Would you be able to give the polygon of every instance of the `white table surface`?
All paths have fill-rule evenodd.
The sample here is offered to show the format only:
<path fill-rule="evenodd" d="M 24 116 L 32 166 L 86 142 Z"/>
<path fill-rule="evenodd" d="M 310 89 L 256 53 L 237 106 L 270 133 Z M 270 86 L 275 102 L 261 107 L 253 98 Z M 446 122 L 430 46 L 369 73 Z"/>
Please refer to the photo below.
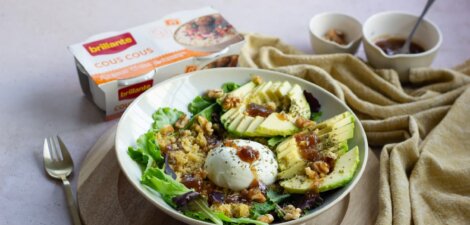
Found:
<path fill-rule="evenodd" d="M 13 224 L 70 224 L 65 202 L 65 198 L 60 183 L 48 179 L 43 169 L 42 158 L 43 137 L 60 133 L 75 160 L 75 170 L 77 171 L 88 150 L 97 138 L 117 121 L 104 122 L 102 114 L 95 106 L 83 97 L 77 77 L 72 56 L 65 47 L 70 44 L 81 41 L 94 34 L 108 31 L 119 30 L 155 20 L 169 13 L 185 9 L 192 9 L 210 5 L 221 11 L 225 17 L 241 31 L 263 33 L 280 37 L 285 41 L 308 53 L 312 52 L 307 31 L 309 19 L 317 13 L 328 11 L 336 11 L 353 15 L 363 22 L 374 13 L 389 10 L 407 11 L 418 15 L 426 0 L 365 1 L 361 0 L 303 0 L 278 1 L 268 0 L 228 0 L 206 1 L 199 0 L 185 1 L 181 0 L 163 1 L 152 0 L 136 1 L 104 0 L 57 1 L 49 0 L 34 1 L 0 0 L 0 124 L 2 131 L 0 137 L 0 225 Z M 427 17 L 439 26 L 444 36 L 442 47 L 433 65 L 435 67 L 451 67 L 470 58 L 470 21 L 468 17 L 470 9 L 470 1 L 466 0 L 440 1 L 436 2 Z M 78 175 L 71 178 L 75 185 Z M 364 56 L 362 47 L 358 55 Z"/>

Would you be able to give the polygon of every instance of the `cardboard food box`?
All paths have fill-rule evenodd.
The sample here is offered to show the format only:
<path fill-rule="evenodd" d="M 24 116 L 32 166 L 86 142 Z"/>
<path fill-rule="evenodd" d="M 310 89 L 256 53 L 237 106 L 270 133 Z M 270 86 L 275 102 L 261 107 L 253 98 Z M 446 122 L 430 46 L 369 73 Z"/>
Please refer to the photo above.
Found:
<path fill-rule="evenodd" d="M 139 26 L 120 32 L 113 32 L 96 35 L 83 42 L 71 45 L 69 49 L 74 55 L 79 78 L 82 89 L 86 96 L 90 99 L 101 109 L 105 111 L 107 120 L 118 118 L 131 102 L 143 92 L 159 82 L 176 75 L 193 71 L 218 67 L 231 67 L 237 65 L 238 55 L 244 42 L 242 35 L 215 10 L 209 7 L 199 9 L 179 12 L 167 16 L 157 21 Z"/>

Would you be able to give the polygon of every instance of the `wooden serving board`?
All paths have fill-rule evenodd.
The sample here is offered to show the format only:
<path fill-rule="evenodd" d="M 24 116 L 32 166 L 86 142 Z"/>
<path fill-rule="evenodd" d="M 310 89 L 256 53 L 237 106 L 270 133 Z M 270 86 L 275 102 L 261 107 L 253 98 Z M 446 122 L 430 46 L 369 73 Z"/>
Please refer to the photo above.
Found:
<path fill-rule="evenodd" d="M 130 183 L 120 169 L 114 149 L 114 141 L 116 125 L 99 138 L 95 145 L 91 148 L 84 161 L 79 173 L 77 192 L 77 199 L 82 220 L 87 225 L 147 225 L 185 224 L 172 218 L 158 209 L 137 192 Z M 366 225 L 374 223 L 377 213 L 377 199 L 379 176 L 379 162 L 376 154 L 369 150 L 369 156 L 366 169 L 360 181 L 348 196 L 334 206 L 305 224 L 310 225 Z"/>

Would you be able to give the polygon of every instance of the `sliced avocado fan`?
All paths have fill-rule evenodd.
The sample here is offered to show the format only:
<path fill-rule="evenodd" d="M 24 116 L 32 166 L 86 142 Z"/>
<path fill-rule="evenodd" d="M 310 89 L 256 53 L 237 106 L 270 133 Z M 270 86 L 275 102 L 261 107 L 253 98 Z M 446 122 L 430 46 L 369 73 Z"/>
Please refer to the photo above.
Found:
<path fill-rule="evenodd" d="M 298 132 L 299 128 L 295 124 L 295 120 L 299 117 L 310 118 L 311 113 L 309 105 L 303 94 L 302 88 L 296 84 L 292 84 L 287 81 L 282 82 L 278 81 L 274 82 L 270 81 L 257 84 L 250 82 L 231 92 L 226 94 L 216 101 L 223 106 L 225 100 L 232 98 L 236 98 L 241 101 L 237 107 L 227 110 L 221 117 L 221 122 L 229 133 L 242 137 L 261 137 L 288 136 Z M 266 117 L 258 116 L 250 116 L 246 111 L 250 103 L 261 105 L 274 104 L 278 110 L 270 114 Z"/>
<path fill-rule="evenodd" d="M 357 165 L 346 165 L 342 166 L 340 159 L 353 150 L 358 148 L 356 147 L 349 151 L 347 141 L 353 137 L 354 133 L 354 118 L 351 113 L 345 112 L 316 125 L 305 132 L 315 132 L 318 138 L 317 149 L 321 154 L 336 158 L 336 162 L 332 172 L 322 179 L 319 187 L 320 191 L 330 190 L 339 187 L 335 184 L 339 183 L 342 185 L 350 181 L 350 177 L 346 176 L 332 175 L 340 172 L 335 172 L 338 168 L 345 167 L 340 171 L 346 171 L 351 169 L 353 175 Z M 305 176 L 305 168 L 309 162 L 302 157 L 294 136 L 285 140 L 278 145 L 276 149 L 277 156 L 277 160 L 279 164 L 279 169 L 278 178 L 284 180 L 280 182 L 281 186 L 285 188 L 287 192 L 296 193 L 304 193 L 314 188 L 313 181 Z M 330 175 L 337 178 L 331 180 Z M 336 183 L 332 181 L 337 181 Z"/>
<path fill-rule="evenodd" d="M 354 148 L 339 157 L 336 162 L 335 166 L 332 172 L 323 178 L 322 179 L 320 184 L 318 187 L 318 192 L 323 192 L 335 189 L 344 186 L 352 180 L 357 169 L 360 161 L 359 156 L 359 150 L 356 145 Z M 288 193 L 299 193 L 301 194 L 313 189 L 315 186 L 314 181 L 310 179 L 304 175 L 296 175 L 289 179 L 281 181 L 280 184 Z"/>

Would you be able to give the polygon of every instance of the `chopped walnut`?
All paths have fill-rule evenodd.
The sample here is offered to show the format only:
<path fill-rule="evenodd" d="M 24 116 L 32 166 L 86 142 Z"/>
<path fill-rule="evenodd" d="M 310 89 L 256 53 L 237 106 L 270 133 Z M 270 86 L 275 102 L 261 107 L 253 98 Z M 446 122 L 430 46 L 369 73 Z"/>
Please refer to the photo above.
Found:
<path fill-rule="evenodd" d="M 283 219 L 287 221 L 290 220 L 294 220 L 299 218 L 301 214 L 302 210 L 300 208 L 296 208 L 292 205 L 287 205 L 287 206 L 283 208 L 285 214 L 283 218 Z"/>
<path fill-rule="evenodd" d="M 174 132 L 174 129 L 172 125 L 168 125 L 166 126 L 162 128 L 161 128 L 159 132 L 163 135 L 167 135 Z"/>
<path fill-rule="evenodd" d="M 180 133 L 181 136 L 186 137 L 191 135 L 192 134 L 190 130 L 181 130 Z"/>
<path fill-rule="evenodd" d="M 306 167 L 305 170 L 306 175 L 310 178 L 310 179 L 315 180 L 319 179 L 319 174 L 315 171 L 310 168 L 311 167 Z"/>
<path fill-rule="evenodd" d="M 241 102 L 241 100 L 240 98 L 228 95 L 229 96 L 225 97 L 222 103 L 222 108 L 225 110 L 229 110 L 229 109 L 237 107 Z"/>
<path fill-rule="evenodd" d="M 220 97 L 223 96 L 224 92 L 222 89 L 211 89 L 213 90 L 209 90 L 207 93 L 207 97 L 212 98 L 210 99 L 215 99 Z"/>
<path fill-rule="evenodd" d="M 265 195 L 261 192 L 259 188 L 252 188 L 248 191 L 247 195 L 249 199 L 253 201 L 262 203 L 266 201 L 266 199 Z"/>
<path fill-rule="evenodd" d="M 256 84 L 257 85 L 261 84 L 262 82 L 263 84 L 263 81 L 261 77 L 256 75 L 252 77 L 252 82 Z"/>
<path fill-rule="evenodd" d="M 262 222 L 270 224 L 271 223 L 274 221 L 274 217 L 270 214 L 264 214 L 266 215 L 262 215 L 257 218 L 257 220 Z"/>
<path fill-rule="evenodd" d="M 202 132 L 198 134 L 196 138 L 196 141 L 199 146 L 203 147 L 207 146 L 207 140 Z"/>
<path fill-rule="evenodd" d="M 194 123 L 191 128 L 193 130 L 197 132 L 198 133 L 203 133 L 203 131 L 202 127 L 198 124 Z"/>
<path fill-rule="evenodd" d="M 303 117 L 298 117 L 295 122 L 295 125 L 300 128 L 302 129 L 314 126 L 315 124 L 316 123 Z"/>
<path fill-rule="evenodd" d="M 328 174 L 330 169 L 328 164 L 326 162 L 322 161 L 317 161 L 313 163 L 313 169 L 319 173 L 322 174 Z"/>
<path fill-rule="evenodd" d="M 175 126 L 177 129 L 181 129 L 185 127 L 188 123 L 189 122 L 189 118 L 184 114 L 183 115 L 182 114 L 176 122 L 175 121 Z"/>
<path fill-rule="evenodd" d="M 335 42 L 338 44 L 342 45 L 346 45 L 347 43 L 346 38 L 346 34 L 343 32 L 335 29 L 331 29 L 327 31 L 324 36 L 327 40 Z"/>
<path fill-rule="evenodd" d="M 246 204 L 242 203 L 231 203 L 227 204 L 226 203 L 222 204 L 214 204 L 210 207 L 216 211 L 224 213 L 226 216 L 238 218 L 241 217 L 249 217 L 250 213 L 250 206 Z"/>
<path fill-rule="evenodd" d="M 212 123 L 205 118 L 206 117 L 201 116 L 197 116 L 197 120 L 202 129 L 202 131 L 208 134 L 208 135 L 212 135 L 213 131 L 212 127 Z"/>

